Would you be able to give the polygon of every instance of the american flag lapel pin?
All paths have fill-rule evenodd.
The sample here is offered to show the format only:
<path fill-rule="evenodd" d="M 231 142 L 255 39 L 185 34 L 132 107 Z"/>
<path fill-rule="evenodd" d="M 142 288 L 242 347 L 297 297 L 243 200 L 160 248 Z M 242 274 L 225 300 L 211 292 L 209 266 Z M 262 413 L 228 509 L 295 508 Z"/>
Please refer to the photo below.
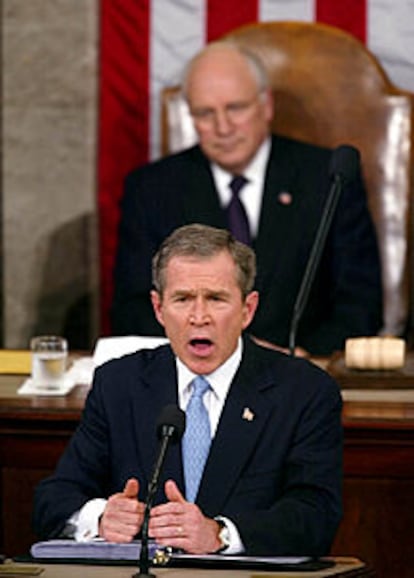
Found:
<path fill-rule="evenodd" d="M 255 417 L 254 413 L 247 407 L 245 407 L 242 414 L 242 419 L 251 422 Z"/>

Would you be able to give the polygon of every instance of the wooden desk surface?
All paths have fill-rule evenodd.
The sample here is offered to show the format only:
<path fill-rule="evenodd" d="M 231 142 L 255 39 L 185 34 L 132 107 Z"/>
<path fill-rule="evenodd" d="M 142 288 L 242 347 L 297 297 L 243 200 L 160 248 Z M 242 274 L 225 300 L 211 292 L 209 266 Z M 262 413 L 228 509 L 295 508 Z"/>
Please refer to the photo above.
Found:
<path fill-rule="evenodd" d="M 407 356 L 406 366 L 400 370 L 383 372 L 347 370 L 344 364 L 342 354 L 336 354 L 330 359 L 317 359 L 315 363 L 330 373 L 340 385 L 344 402 L 344 425 L 351 427 L 365 422 L 374 427 L 377 421 L 383 427 L 383 421 L 387 420 L 387 427 L 414 429 L 414 351 Z M 21 396 L 16 393 L 26 376 L 18 375 L 0 375 L 0 415 L 4 418 L 15 415 L 28 420 L 41 418 L 45 420 L 79 419 L 88 390 L 88 386 L 77 386 L 69 395 L 61 397 L 33 396 Z"/>
<path fill-rule="evenodd" d="M 34 396 L 20 395 L 16 392 L 25 379 L 25 376 L 9 375 L 0 375 L 0 415 L 6 416 L 16 414 L 27 419 L 38 418 L 39 414 L 44 412 L 43 419 L 56 419 L 62 417 L 69 419 L 79 419 L 89 387 L 87 386 L 76 386 L 67 396 Z"/>
<path fill-rule="evenodd" d="M 323 578 L 328 577 L 371 578 L 375 578 L 375 573 L 371 572 L 360 560 L 353 558 L 340 558 L 334 567 L 316 572 L 277 572 L 273 571 L 265 572 L 261 570 L 225 570 L 168 568 L 151 568 L 151 572 L 157 576 L 167 578 L 212 578 L 253 578 Z M 26 564 L 17 566 L 27 568 L 42 568 L 41 578 L 72 578 L 77 575 L 87 578 L 130 578 L 139 572 L 137 566 L 105 566 L 61 565 L 57 564 L 49 565 L 42 564 L 36 565 Z"/>

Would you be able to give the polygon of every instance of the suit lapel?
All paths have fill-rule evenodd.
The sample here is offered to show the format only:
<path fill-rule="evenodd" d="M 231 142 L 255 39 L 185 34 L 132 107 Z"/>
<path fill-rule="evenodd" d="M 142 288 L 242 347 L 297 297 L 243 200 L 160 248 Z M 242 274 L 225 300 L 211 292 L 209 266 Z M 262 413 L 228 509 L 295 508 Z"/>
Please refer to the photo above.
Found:
<path fill-rule="evenodd" d="M 178 404 L 176 369 L 174 356 L 170 347 L 163 347 L 148 365 L 142 376 L 143 386 L 149 389 L 144 396 L 137 394 L 134 398 L 133 414 L 135 418 L 136 437 L 139 449 L 139 454 L 142 459 L 143 470 L 146 474 L 146 478 L 143 482 L 146 488 L 151 476 L 158 450 L 157 424 L 161 410 L 167 405 Z M 179 487 L 183 487 L 180 444 L 171 444 L 167 453 L 162 476 L 163 480 L 170 478 L 176 479 Z M 142 399 L 145 399 L 145 407 L 142 406 Z M 163 482 L 159 486 L 163 488 Z"/>
<path fill-rule="evenodd" d="M 249 459 L 268 419 L 269 413 L 273 409 L 266 394 L 266 390 L 275 386 L 273 377 L 261 371 L 260 365 L 255 358 L 260 349 L 246 341 L 246 347 L 242 362 L 231 386 L 212 445 L 202 480 L 197 501 L 203 511 L 209 516 L 221 511 L 242 471 L 244 466 Z"/>
<path fill-rule="evenodd" d="M 186 192 L 187 196 L 183 204 L 184 218 L 187 223 L 197 222 L 221 228 L 226 228 L 226 223 L 224 213 L 220 205 L 219 198 L 209 164 L 199 148 L 195 147 L 192 151 L 191 161 L 188 168 L 188 176 L 190 184 Z"/>
<path fill-rule="evenodd" d="M 259 226 L 259 233 L 254 245 L 257 257 L 257 267 L 258 271 L 257 286 L 260 291 L 264 291 L 269 281 L 265 276 L 270 274 L 274 275 L 278 267 L 278 263 L 287 258 L 290 246 L 290 238 L 292 234 L 292 223 L 294 216 L 297 211 L 299 199 L 295 198 L 293 189 L 297 176 L 298 168 L 292 155 L 286 153 L 286 147 L 282 139 L 273 136 L 271 152 L 267 168 Z"/>

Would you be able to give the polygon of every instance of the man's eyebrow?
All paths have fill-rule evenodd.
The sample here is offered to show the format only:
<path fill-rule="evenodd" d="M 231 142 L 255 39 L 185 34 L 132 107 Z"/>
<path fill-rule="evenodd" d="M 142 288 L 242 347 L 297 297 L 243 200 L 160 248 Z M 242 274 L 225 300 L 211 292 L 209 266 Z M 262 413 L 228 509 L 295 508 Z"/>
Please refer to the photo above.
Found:
<path fill-rule="evenodd" d="M 225 296 L 229 294 L 228 290 L 222 289 L 208 289 L 208 288 L 203 291 L 204 295 L 211 296 Z M 180 296 L 195 295 L 197 292 L 193 290 L 189 289 L 176 289 L 178 290 L 174 290 L 171 294 L 173 297 Z"/>
<path fill-rule="evenodd" d="M 174 290 L 171 294 L 173 296 L 191 295 L 193 293 L 191 290 L 187 289 L 176 289 L 178 290 Z"/>
<path fill-rule="evenodd" d="M 218 290 L 210 289 L 212 290 L 207 290 L 206 293 L 209 296 L 219 296 L 223 297 L 228 295 L 229 293 L 227 290 L 223 289 L 216 289 Z"/>

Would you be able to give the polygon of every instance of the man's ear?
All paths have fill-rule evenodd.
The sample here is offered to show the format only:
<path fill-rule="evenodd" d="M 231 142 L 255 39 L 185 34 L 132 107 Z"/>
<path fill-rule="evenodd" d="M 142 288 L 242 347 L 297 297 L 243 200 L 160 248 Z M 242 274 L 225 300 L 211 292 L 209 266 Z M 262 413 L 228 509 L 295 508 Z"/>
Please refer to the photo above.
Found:
<path fill-rule="evenodd" d="M 264 104 L 266 112 L 266 118 L 270 125 L 271 121 L 272 122 L 274 115 L 274 98 L 272 90 L 269 87 L 267 90 L 266 88 L 265 99 L 265 104 Z"/>
<path fill-rule="evenodd" d="M 164 324 L 162 312 L 162 299 L 160 295 L 157 291 L 153 290 L 152 289 L 150 295 L 154 313 L 158 322 L 164 327 Z"/>
<path fill-rule="evenodd" d="M 251 291 L 247 296 L 244 303 L 243 322 L 242 329 L 246 329 L 251 322 L 254 316 L 258 306 L 259 300 L 259 293 L 256 291 Z"/>

